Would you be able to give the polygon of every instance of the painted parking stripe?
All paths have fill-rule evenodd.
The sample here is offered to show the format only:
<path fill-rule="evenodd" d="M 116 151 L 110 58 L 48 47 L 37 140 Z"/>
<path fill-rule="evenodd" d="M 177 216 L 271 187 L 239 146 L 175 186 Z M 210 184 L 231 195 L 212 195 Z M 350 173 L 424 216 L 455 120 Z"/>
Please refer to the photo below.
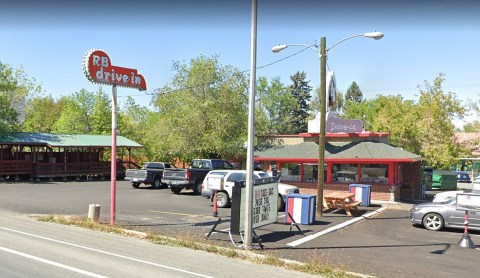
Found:
<path fill-rule="evenodd" d="M 343 228 L 353 224 L 364 219 L 369 218 L 376 214 L 377 214 L 386 209 L 385 207 L 381 207 L 381 208 L 350 220 L 324 230 L 315 234 L 304 237 L 300 239 L 287 244 L 286 245 L 291 247 L 295 247 L 299 245 L 307 242 L 319 237 L 335 231 Z"/>

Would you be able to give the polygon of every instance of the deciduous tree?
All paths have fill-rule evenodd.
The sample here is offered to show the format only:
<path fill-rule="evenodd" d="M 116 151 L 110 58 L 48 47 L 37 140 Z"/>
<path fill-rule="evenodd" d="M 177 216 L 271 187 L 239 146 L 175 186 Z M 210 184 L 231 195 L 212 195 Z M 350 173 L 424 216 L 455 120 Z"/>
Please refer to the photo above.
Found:
<path fill-rule="evenodd" d="M 458 99 L 454 93 L 443 91 L 442 86 L 445 79 L 444 74 L 439 74 L 431 84 L 425 80 L 424 87 L 420 88 L 419 103 L 419 110 L 420 118 L 418 123 L 419 127 L 419 137 L 422 141 L 421 148 L 421 155 L 434 167 L 442 169 L 449 169 L 455 162 L 460 151 L 460 146 L 454 142 L 454 126 L 453 122 L 454 118 L 462 119 L 466 113 L 466 109 Z"/>
<path fill-rule="evenodd" d="M 41 91 L 41 87 L 39 85 L 35 85 L 35 80 L 28 78 L 22 68 L 16 69 L 12 68 L 11 66 L 0 61 L 0 133 L 7 132 L 18 129 L 18 123 L 24 120 L 25 111 L 24 113 L 25 106 L 25 102 L 28 96 L 32 96 Z"/>
<path fill-rule="evenodd" d="M 153 102 L 157 112 L 148 124 L 149 128 L 148 143 L 158 151 L 158 156 L 165 158 L 178 158 L 183 161 L 188 161 L 193 158 L 228 156 L 243 156 L 247 130 L 247 80 L 245 75 L 237 69 L 230 66 L 222 66 L 215 57 L 207 57 L 202 55 L 186 63 L 174 62 L 173 69 L 176 73 L 171 84 L 160 89 Z"/>
<path fill-rule="evenodd" d="M 109 98 L 101 89 L 96 93 L 86 91 L 88 90 L 83 89 L 63 99 L 64 105 L 59 117 L 52 127 L 52 132 L 70 134 L 107 134 L 111 132 L 111 111 Z"/>
<path fill-rule="evenodd" d="M 23 131 L 28 132 L 36 132 L 53 133 L 53 126 L 60 116 L 62 112 L 63 108 L 65 104 L 65 97 L 57 101 L 51 96 L 42 97 L 38 96 L 31 98 L 27 101 L 25 120 L 23 124 Z"/>
<path fill-rule="evenodd" d="M 293 132 L 292 121 L 293 119 L 292 112 L 297 105 L 297 99 L 291 94 L 278 77 L 272 79 L 269 84 L 267 79 L 264 77 L 260 77 L 257 86 L 258 98 L 258 106 L 263 111 L 259 113 L 264 113 L 267 121 L 267 126 L 264 134 L 288 134 Z M 262 135 L 261 131 L 258 135 Z"/>

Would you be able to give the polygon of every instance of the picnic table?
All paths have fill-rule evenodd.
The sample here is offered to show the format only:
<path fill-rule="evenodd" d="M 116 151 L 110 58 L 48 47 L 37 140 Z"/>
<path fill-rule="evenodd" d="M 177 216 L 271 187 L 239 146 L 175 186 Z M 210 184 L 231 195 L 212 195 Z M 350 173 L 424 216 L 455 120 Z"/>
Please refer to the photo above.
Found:
<path fill-rule="evenodd" d="M 358 211 L 358 207 L 361 203 L 361 201 L 354 201 L 354 197 L 355 195 L 354 193 L 344 192 L 332 192 L 325 195 L 324 196 L 325 203 L 327 208 L 330 209 L 344 209 L 347 215 L 352 216 L 352 212 L 356 212 Z"/>

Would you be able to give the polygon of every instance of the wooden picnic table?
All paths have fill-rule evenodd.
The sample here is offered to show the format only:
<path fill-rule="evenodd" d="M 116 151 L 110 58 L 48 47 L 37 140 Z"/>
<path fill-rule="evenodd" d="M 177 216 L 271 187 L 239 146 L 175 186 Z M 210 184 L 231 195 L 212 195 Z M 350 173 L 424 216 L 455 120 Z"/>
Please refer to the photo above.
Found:
<path fill-rule="evenodd" d="M 325 195 L 324 194 L 324 198 L 326 205 L 327 209 L 344 209 L 347 215 L 352 216 L 352 212 L 356 212 L 358 211 L 358 207 L 361 203 L 361 201 L 354 201 L 354 197 L 355 195 L 354 193 L 344 192 L 332 192 Z"/>

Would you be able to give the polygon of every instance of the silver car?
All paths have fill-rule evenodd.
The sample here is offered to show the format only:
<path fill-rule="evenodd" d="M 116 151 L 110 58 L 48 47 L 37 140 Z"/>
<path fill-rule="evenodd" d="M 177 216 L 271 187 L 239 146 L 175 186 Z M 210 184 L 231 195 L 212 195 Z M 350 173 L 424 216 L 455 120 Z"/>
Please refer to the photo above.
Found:
<path fill-rule="evenodd" d="M 414 224 L 423 225 L 427 230 L 438 231 L 445 227 L 450 228 L 458 228 L 463 229 L 464 227 L 465 211 L 456 209 L 456 197 L 443 202 L 433 203 L 425 203 L 414 205 L 410 211 L 410 221 Z M 468 228 L 474 230 L 480 230 L 480 212 L 471 212 L 469 215 L 469 224 Z"/>

